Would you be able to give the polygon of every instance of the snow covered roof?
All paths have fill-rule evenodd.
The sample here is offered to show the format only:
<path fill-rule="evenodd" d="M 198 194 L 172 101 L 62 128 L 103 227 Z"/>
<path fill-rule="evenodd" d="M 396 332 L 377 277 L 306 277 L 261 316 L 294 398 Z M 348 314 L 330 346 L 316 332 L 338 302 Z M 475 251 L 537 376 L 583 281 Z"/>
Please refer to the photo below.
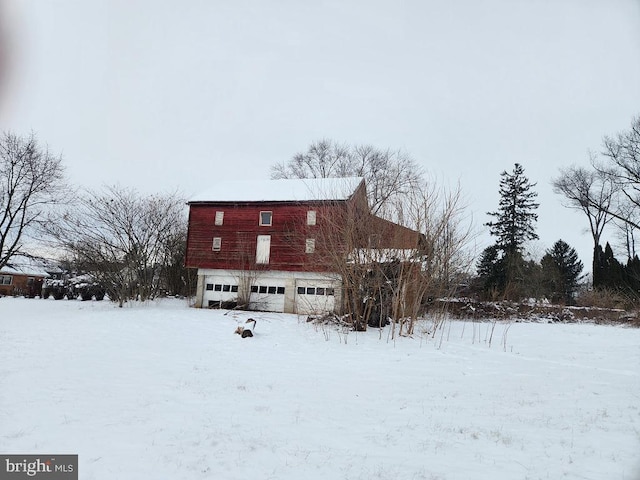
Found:
<path fill-rule="evenodd" d="M 188 203 L 211 202 L 256 202 L 269 201 L 273 202 L 288 201 L 301 202 L 305 201 L 346 200 L 354 193 L 363 181 L 362 177 L 346 177 L 342 178 L 285 179 L 270 180 L 224 181 L 214 185 L 206 191 L 194 196 Z"/>
<path fill-rule="evenodd" d="M 36 261 L 25 257 L 18 257 L 10 259 L 9 263 L 0 269 L 0 274 L 11 275 L 22 275 L 38 277 L 48 277 L 50 276 L 45 270 L 43 265 Z"/>

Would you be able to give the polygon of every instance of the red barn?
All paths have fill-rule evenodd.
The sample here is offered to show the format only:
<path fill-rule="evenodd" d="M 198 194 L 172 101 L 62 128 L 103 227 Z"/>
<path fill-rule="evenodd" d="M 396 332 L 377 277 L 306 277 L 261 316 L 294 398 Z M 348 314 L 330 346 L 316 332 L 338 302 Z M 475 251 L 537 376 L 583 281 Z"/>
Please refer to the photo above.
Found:
<path fill-rule="evenodd" d="M 232 307 L 237 305 L 252 309 L 293 313 L 307 313 L 340 310 L 342 281 L 337 262 L 347 262 L 350 254 L 375 242 L 375 248 L 396 248 L 403 249 L 415 247 L 418 233 L 374 216 L 369 211 L 364 180 L 360 178 L 336 178 L 332 179 L 285 179 L 281 180 L 228 182 L 220 184 L 190 201 L 186 267 L 198 268 L 197 307 Z"/>

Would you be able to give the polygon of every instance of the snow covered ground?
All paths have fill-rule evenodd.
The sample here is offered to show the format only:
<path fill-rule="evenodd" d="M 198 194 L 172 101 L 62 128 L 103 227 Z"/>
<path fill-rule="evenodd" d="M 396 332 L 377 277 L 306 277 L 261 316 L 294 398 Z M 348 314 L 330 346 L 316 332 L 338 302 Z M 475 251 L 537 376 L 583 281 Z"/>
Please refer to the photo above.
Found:
<path fill-rule="evenodd" d="M 387 330 L 343 334 L 330 327 L 321 328 L 291 315 L 190 309 L 184 301 L 172 300 L 120 309 L 109 303 L 12 298 L 0 298 L 0 453 L 78 454 L 80 479 L 492 479 L 640 479 L 640 329 L 584 324 L 497 324 L 489 347 L 490 323 L 452 322 L 433 339 L 421 335 L 389 342 Z M 232 331 L 248 317 L 258 319 L 254 338 L 244 339 Z"/>

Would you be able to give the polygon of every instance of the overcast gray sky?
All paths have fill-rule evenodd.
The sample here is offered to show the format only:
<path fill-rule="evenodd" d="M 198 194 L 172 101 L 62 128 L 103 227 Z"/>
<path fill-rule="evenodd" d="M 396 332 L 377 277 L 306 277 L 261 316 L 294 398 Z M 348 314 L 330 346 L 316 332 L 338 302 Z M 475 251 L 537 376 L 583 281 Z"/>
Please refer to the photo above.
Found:
<path fill-rule="evenodd" d="M 588 267 L 592 246 L 582 214 L 564 209 L 549 185 L 561 166 L 588 165 L 588 151 L 600 151 L 603 136 L 628 128 L 633 117 L 640 114 L 640 0 L 262 1 L 129 0 L 125 1 L 7 0 L 1 3 L 4 59 L 0 105 L 0 128 L 24 134 L 32 130 L 56 152 L 62 152 L 71 182 L 88 188 L 117 183 L 147 192 L 181 191 L 188 196 L 206 189 L 214 179 L 269 178 L 269 166 L 305 149 L 310 142 L 324 137 L 351 144 L 372 144 L 381 148 L 403 149 L 442 183 L 462 185 L 479 231 L 489 219 L 485 212 L 497 209 L 500 173 L 521 162 L 539 194 L 538 251 L 548 248 L 560 237 L 576 248 Z M 479 250 L 492 241 L 486 234 L 479 236 Z"/>

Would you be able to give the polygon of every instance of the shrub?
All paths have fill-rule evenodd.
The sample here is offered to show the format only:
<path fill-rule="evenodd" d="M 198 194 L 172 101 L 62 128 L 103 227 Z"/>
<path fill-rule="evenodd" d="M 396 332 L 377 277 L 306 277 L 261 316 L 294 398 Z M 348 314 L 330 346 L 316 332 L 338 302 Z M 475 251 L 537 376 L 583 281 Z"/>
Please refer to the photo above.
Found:
<path fill-rule="evenodd" d="M 621 309 L 626 309 L 630 307 L 630 300 L 626 297 L 618 292 L 608 289 L 590 289 L 581 291 L 579 295 L 576 298 L 576 306 Z"/>

